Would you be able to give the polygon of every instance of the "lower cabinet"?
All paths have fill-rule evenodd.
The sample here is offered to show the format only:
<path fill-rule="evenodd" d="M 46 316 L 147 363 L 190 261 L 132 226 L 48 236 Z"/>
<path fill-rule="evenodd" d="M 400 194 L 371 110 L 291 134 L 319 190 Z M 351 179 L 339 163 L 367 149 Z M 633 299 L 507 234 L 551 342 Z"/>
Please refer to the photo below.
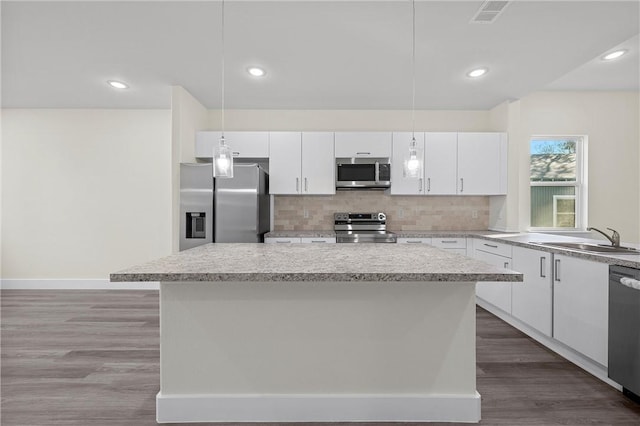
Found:
<path fill-rule="evenodd" d="M 511 254 L 512 246 L 505 244 L 496 242 L 476 239 L 473 244 L 473 255 L 472 257 L 500 268 L 511 269 Z M 508 282 L 478 282 L 476 285 L 476 296 L 490 303 L 505 312 L 511 314 L 512 306 L 511 300 L 512 294 L 512 284 Z"/>
<path fill-rule="evenodd" d="M 524 277 L 523 283 L 512 283 L 512 303 L 511 310 L 512 316 L 550 337 L 552 336 L 552 283 L 551 279 L 552 271 L 551 253 L 515 246 L 512 252 L 512 269 L 522 273 Z"/>
<path fill-rule="evenodd" d="M 608 353 L 608 264 L 580 259 L 563 255 L 553 254 L 553 334 L 554 338 L 602 365 L 607 366 Z"/>
<path fill-rule="evenodd" d="M 264 239 L 264 243 L 271 244 L 278 243 L 282 244 L 291 243 L 336 243 L 336 237 L 267 237 Z"/>

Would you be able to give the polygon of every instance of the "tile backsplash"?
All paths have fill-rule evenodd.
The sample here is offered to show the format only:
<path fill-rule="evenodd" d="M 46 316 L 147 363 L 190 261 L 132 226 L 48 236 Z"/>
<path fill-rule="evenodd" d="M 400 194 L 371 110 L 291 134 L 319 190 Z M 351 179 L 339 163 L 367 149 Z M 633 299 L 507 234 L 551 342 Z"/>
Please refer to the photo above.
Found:
<path fill-rule="evenodd" d="M 274 231 L 293 230 L 333 230 L 333 213 L 338 212 L 383 212 L 387 214 L 387 229 L 392 231 L 439 230 L 486 230 L 489 225 L 489 196 L 391 196 L 378 191 L 338 191 L 335 195 L 323 196 L 274 196 Z"/>

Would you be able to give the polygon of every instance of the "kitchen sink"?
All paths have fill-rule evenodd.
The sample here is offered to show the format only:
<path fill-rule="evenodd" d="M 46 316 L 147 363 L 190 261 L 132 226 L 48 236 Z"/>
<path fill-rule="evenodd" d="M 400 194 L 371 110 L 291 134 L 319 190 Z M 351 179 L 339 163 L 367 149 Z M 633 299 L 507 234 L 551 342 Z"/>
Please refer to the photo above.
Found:
<path fill-rule="evenodd" d="M 538 244 L 551 247 L 571 249 L 595 253 L 608 254 L 640 254 L 640 250 L 628 247 L 616 247 L 609 245 L 605 245 L 589 243 L 561 242 L 539 242 Z"/>

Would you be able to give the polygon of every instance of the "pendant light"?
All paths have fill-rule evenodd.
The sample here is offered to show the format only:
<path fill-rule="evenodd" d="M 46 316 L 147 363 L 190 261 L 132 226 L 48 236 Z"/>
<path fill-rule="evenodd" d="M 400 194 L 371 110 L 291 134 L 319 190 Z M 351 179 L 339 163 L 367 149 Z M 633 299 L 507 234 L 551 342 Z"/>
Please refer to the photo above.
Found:
<path fill-rule="evenodd" d="M 409 146 L 408 154 L 404 162 L 404 173 L 405 177 L 418 178 L 422 177 L 422 160 L 415 137 L 415 38 L 415 0 L 412 0 L 412 137 Z"/>
<path fill-rule="evenodd" d="M 224 132 L 224 113 L 225 91 L 225 39 L 224 35 L 225 13 L 225 5 L 224 0 L 221 1 L 221 39 L 222 49 L 221 72 L 221 137 L 218 146 L 214 147 L 213 160 L 213 177 L 220 178 L 233 178 L 233 155 L 225 139 Z"/>

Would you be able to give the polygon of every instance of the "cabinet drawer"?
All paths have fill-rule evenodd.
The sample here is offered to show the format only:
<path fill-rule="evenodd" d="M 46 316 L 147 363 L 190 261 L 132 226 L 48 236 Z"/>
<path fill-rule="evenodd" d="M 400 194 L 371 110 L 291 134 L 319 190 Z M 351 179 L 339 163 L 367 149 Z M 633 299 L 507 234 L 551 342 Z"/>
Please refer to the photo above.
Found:
<path fill-rule="evenodd" d="M 336 238 L 334 237 L 302 237 L 301 239 L 301 243 L 336 243 Z"/>
<path fill-rule="evenodd" d="M 498 242 L 480 239 L 474 241 L 474 249 L 497 255 L 509 258 L 513 257 L 512 256 L 512 247 L 511 245 Z"/>
<path fill-rule="evenodd" d="M 409 243 L 416 244 L 432 244 L 432 239 L 430 238 L 411 238 L 403 237 L 401 238 L 397 238 L 397 243 L 400 244 L 405 244 Z"/>
<path fill-rule="evenodd" d="M 297 237 L 269 237 L 265 238 L 264 242 L 268 244 L 277 243 L 301 243 L 301 238 Z"/>
<path fill-rule="evenodd" d="M 445 249 L 466 249 L 466 238 L 437 238 L 433 237 L 432 240 L 432 246 Z"/>

